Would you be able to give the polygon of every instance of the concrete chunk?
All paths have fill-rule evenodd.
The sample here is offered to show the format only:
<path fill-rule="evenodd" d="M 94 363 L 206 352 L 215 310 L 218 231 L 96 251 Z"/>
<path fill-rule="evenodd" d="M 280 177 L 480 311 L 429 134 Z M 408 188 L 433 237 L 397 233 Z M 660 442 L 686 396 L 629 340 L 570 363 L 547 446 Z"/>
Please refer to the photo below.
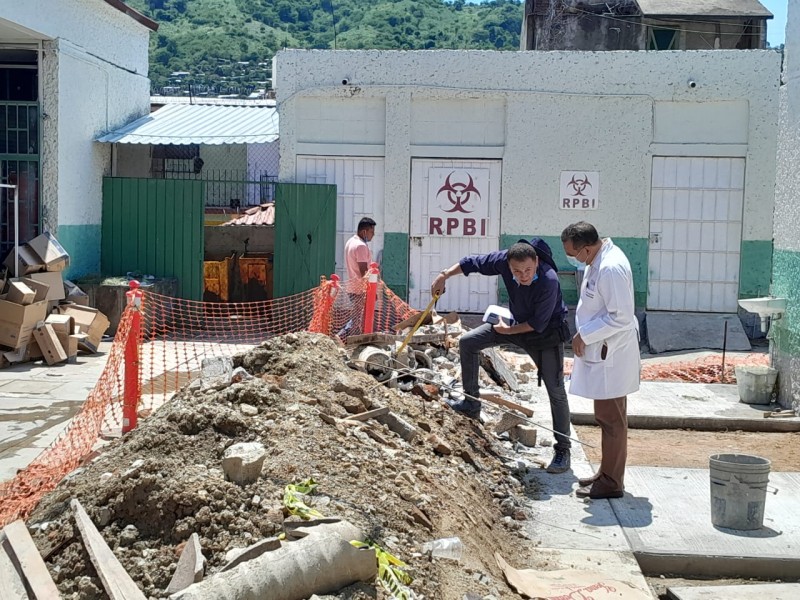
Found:
<path fill-rule="evenodd" d="M 537 431 L 535 427 L 523 425 L 517 425 L 510 430 L 509 434 L 512 440 L 518 442 L 527 447 L 535 447 L 537 440 Z"/>
<path fill-rule="evenodd" d="M 197 533 L 193 533 L 190 537 L 182 552 L 174 574 L 166 590 L 170 594 L 180 591 L 195 583 L 202 581 L 205 562 Z"/>
<path fill-rule="evenodd" d="M 391 412 L 387 414 L 376 417 L 377 421 L 388 426 L 390 430 L 394 432 L 407 442 L 410 443 L 415 439 L 418 433 L 417 429 L 412 425 L 395 414 Z"/>
<path fill-rule="evenodd" d="M 266 454 L 266 450 L 263 445 L 257 442 L 233 444 L 224 452 L 222 467 L 227 479 L 241 485 L 245 485 L 255 482 L 259 477 Z"/>
<path fill-rule="evenodd" d="M 212 389 L 221 389 L 230 385 L 232 380 L 233 372 L 233 363 L 231 357 L 212 357 L 203 359 L 201 365 L 201 388 L 205 390 Z"/>

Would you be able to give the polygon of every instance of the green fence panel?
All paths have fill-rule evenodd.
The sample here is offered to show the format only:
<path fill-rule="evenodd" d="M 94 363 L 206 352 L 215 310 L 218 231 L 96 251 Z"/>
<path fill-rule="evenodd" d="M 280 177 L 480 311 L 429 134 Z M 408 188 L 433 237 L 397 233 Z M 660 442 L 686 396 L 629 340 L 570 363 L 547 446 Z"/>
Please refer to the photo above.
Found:
<path fill-rule="evenodd" d="M 163 277 L 177 278 L 180 298 L 201 301 L 203 290 L 204 214 L 205 182 L 194 180 L 156 180 L 152 179 L 105 177 L 103 183 L 103 201 L 101 255 L 101 269 L 104 276 L 120 276 L 132 271 Z"/>
<path fill-rule="evenodd" d="M 336 201 L 337 187 L 333 185 L 280 183 L 276 185 L 275 217 L 274 296 L 281 297 L 299 293 L 318 286 L 320 275 L 330 276 L 335 270 L 336 220 Z"/>

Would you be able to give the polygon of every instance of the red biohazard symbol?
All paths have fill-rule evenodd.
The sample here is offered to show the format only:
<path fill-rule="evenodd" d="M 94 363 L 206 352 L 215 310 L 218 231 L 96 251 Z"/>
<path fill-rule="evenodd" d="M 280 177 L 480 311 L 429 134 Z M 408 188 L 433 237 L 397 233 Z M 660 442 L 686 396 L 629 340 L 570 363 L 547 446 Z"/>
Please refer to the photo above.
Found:
<path fill-rule="evenodd" d="M 566 185 L 572 187 L 575 195 L 580 196 L 587 196 L 584 192 L 587 187 L 592 187 L 591 183 L 590 183 L 586 174 L 584 174 L 583 179 L 577 178 L 573 174 L 572 180 Z"/>
<path fill-rule="evenodd" d="M 451 178 L 455 171 L 448 175 L 444 185 L 437 191 L 437 199 L 442 192 L 447 192 L 447 199 L 453 208 L 443 210 L 447 213 L 459 212 L 470 213 L 473 211 L 465 206 L 474 199 L 478 202 L 481 198 L 480 192 L 474 184 L 472 176 L 468 174 L 468 183 L 459 182 L 451 183 Z"/>

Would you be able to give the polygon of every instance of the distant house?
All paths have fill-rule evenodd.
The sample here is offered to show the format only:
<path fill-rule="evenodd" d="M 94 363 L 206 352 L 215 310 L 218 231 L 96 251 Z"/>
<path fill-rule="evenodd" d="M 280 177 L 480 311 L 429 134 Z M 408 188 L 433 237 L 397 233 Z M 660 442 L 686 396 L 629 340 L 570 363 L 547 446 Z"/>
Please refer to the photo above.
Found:
<path fill-rule="evenodd" d="M 46 229 L 56 234 L 72 258 L 67 277 L 77 277 L 100 270 L 102 179 L 112 168 L 111 147 L 93 143 L 97 134 L 114 129 L 149 112 L 148 46 L 150 32 L 157 29 L 156 23 L 117 0 L 74 0 L 70 2 L 0 0 L 0 182 L 19 186 L 19 235 L 23 242 Z M 0 195 L 0 257 L 14 246 L 13 194 L 4 189 Z"/>
<path fill-rule="evenodd" d="M 699 50 L 722 49 L 766 49 L 767 21 L 774 16 L 757 0 L 526 0 L 521 40 L 521 50 L 576 50 L 591 51 L 614 50 Z"/>

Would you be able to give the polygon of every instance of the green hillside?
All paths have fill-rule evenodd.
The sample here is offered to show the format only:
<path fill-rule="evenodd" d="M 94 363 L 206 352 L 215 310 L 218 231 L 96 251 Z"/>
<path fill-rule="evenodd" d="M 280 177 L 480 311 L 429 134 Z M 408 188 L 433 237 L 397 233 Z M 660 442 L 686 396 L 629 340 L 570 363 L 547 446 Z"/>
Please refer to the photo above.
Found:
<path fill-rule="evenodd" d="M 128 0 L 128 4 L 159 22 L 159 31 L 151 35 L 150 72 L 154 92 L 187 93 L 191 84 L 193 93 L 201 95 L 237 94 L 246 95 L 257 89 L 268 87 L 272 56 L 280 48 L 395 49 L 419 49 L 452 48 L 518 50 L 522 16 L 522 4 L 517 0 L 495 0 L 478 4 L 465 4 L 464 0 L 450 2 L 432 0 Z"/>

